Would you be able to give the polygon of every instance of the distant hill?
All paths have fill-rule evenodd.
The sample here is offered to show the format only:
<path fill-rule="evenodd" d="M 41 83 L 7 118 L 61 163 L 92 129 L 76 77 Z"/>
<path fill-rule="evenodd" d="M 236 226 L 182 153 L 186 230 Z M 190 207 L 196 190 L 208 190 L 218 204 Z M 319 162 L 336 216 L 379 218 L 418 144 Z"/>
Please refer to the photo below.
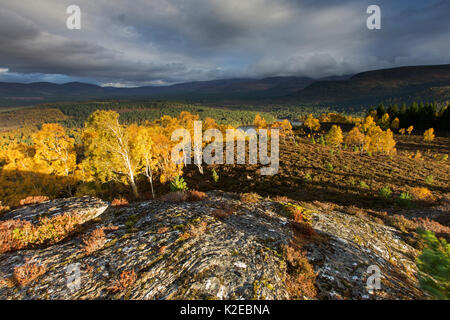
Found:
<path fill-rule="evenodd" d="M 358 104 L 365 104 L 378 103 L 382 101 L 389 102 L 409 102 L 413 100 L 422 100 L 442 102 L 448 100 L 450 93 L 449 89 L 450 83 L 450 65 L 441 65 L 437 66 L 426 66 L 406 67 L 378 70 L 360 73 L 353 76 L 346 80 L 334 81 L 318 81 L 313 83 L 307 87 L 298 91 L 291 99 L 306 103 L 347 104 L 351 103 Z"/>
<path fill-rule="evenodd" d="M 274 102 L 294 104 L 367 105 L 382 102 L 409 102 L 413 100 L 423 100 L 441 102 L 448 101 L 450 96 L 450 65 L 438 65 L 436 66 L 426 66 L 404 67 L 363 72 L 352 76 L 334 77 L 315 79 L 304 77 L 272 77 L 261 79 L 227 79 L 181 83 L 168 86 L 148 86 L 132 88 L 101 87 L 97 85 L 77 82 L 58 84 L 43 82 L 32 83 L 28 84 L 0 82 L 0 106 L 4 106 L 47 101 L 72 100 L 136 98 L 161 99 L 175 99 L 195 101 L 249 101 L 263 104 L 267 102 Z"/>

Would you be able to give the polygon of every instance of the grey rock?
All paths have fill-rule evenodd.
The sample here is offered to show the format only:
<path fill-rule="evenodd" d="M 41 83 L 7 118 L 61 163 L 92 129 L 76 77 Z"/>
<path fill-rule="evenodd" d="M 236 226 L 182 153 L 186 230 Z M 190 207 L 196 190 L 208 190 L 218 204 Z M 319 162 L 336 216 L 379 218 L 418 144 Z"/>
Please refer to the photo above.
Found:
<path fill-rule="evenodd" d="M 209 192 L 207 199 L 196 202 L 171 203 L 153 200 L 134 204 L 124 207 L 107 207 L 106 203 L 94 198 L 68 199 L 31 206 L 10 212 L 8 218 L 33 219 L 54 207 L 59 207 L 53 212 L 90 212 L 99 217 L 86 225 L 82 234 L 76 234 L 57 244 L 46 247 L 6 253 L 0 256 L 0 277 L 6 279 L 12 276 L 14 268 L 24 263 L 25 259 L 32 258 L 47 266 L 47 272 L 24 288 L 0 284 L 0 299 L 290 299 L 285 285 L 286 265 L 281 248 L 293 238 L 292 230 L 280 204 L 267 200 L 255 204 L 241 203 L 233 193 Z M 396 230 L 359 217 L 337 212 L 325 212 L 318 209 L 313 211 L 313 226 L 322 237 L 322 241 L 314 241 L 304 246 L 317 274 L 316 286 L 321 299 L 413 299 L 424 296 L 417 284 L 414 260 L 417 251 L 402 241 Z M 82 236 L 97 228 L 111 225 L 118 226 L 116 230 L 106 231 L 107 242 L 103 247 L 88 256 L 83 249 Z M 381 268 L 382 288 L 371 295 L 366 289 L 367 268 L 374 263 Z M 136 273 L 136 281 L 117 293 L 109 289 L 122 272 L 132 270 Z M 80 287 L 76 290 L 68 289 L 68 266 L 80 266 Z M 212 211 L 223 208 L 225 203 L 227 208 L 235 208 L 231 216 L 223 220 L 213 218 Z"/>

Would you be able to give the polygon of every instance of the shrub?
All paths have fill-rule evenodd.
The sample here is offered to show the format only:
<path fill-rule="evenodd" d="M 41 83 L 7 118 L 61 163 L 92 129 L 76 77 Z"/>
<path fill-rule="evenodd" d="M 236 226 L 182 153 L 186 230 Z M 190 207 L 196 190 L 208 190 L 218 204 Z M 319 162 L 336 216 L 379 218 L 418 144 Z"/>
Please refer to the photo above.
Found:
<path fill-rule="evenodd" d="M 334 169 L 332 164 L 331 163 L 327 163 L 326 167 L 327 171 L 332 172 L 333 172 Z"/>
<path fill-rule="evenodd" d="M 421 288 L 429 293 L 436 299 L 441 299 L 450 300 L 450 245 L 442 238 L 438 240 L 433 232 L 429 231 L 420 230 L 419 233 L 425 241 L 425 247 L 418 258 L 416 262 L 419 272 L 419 281 Z"/>
<path fill-rule="evenodd" d="M 325 140 L 322 134 L 319 139 L 319 143 L 324 146 L 326 143 L 325 144 Z"/>
<path fill-rule="evenodd" d="M 432 185 L 434 181 L 434 177 L 431 175 L 429 176 L 427 176 L 425 180 L 426 183 L 431 185 L 431 183 Z"/>
<path fill-rule="evenodd" d="M 414 160 L 423 160 L 422 153 L 418 150 L 417 150 L 414 156 Z"/>
<path fill-rule="evenodd" d="M 284 208 L 287 212 L 289 217 L 295 222 L 304 222 L 305 220 L 303 213 L 304 209 L 301 207 L 297 205 L 290 203 L 286 203 L 285 205 L 284 203 Z"/>
<path fill-rule="evenodd" d="M 304 178 L 304 181 L 309 183 L 310 182 L 312 181 L 312 178 L 310 174 L 308 172 L 306 175 L 305 173 L 303 180 Z"/>
<path fill-rule="evenodd" d="M 400 205 L 406 207 L 411 207 L 412 205 L 412 201 L 411 203 L 412 197 L 408 192 L 402 192 L 398 199 L 399 206 Z"/>
<path fill-rule="evenodd" d="M 119 199 L 114 199 L 111 204 L 112 206 L 116 207 L 125 206 L 129 204 L 129 203 L 126 198 L 121 198 Z"/>
<path fill-rule="evenodd" d="M 433 141 L 435 137 L 434 133 L 434 129 L 432 128 L 429 129 L 424 132 L 424 141 L 427 142 L 431 142 Z"/>
<path fill-rule="evenodd" d="M 409 126 L 406 131 L 407 131 L 408 135 L 412 135 L 411 134 L 414 128 L 413 126 Z"/>
<path fill-rule="evenodd" d="M 25 264 L 14 268 L 13 277 L 14 282 L 21 287 L 25 286 L 29 283 L 35 280 L 46 272 L 47 270 L 46 266 L 35 263 L 31 263 L 28 259 Z"/>
<path fill-rule="evenodd" d="M 391 195 L 392 193 L 392 189 L 391 191 L 390 187 L 386 186 L 382 188 L 379 191 L 379 196 L 384 199 L 388 199 Z"/>
<path fill-rule="evenodd" d="M 175 192 L 180 191 L 184 191 L 188 190 L 187 184 L 184 180 L 183 177 L 177 176 L 176 176 L 174 180 L 171 182 L 170 187 L 171 191 Z"/>
<path fill-rule="evenodd" d="M 369 187 L 365 181 L 361 181 L 360 183 L 360 187 L 363 189 L 369 189 Z"/>
<path fill-rule="evenodd" d="M 208 197 L 206 193 L 195 190 L 192 190 L 188 191 L 179 191 L 171 192 L 160 197 L 160 200 L 170 202 L 174 202 L 195 201 L 200 201 Z"/>
<path fill-rule="evenodd" d="M 416 200 L 422 200 L 420 201 L 427 200 L 433 200 L 434 198 L 430 190 L 424 187 L 416 187 L 411 189 L 411 192 L 413 196 Z"/>
<path fill-rule="evenodd" d="M 212 178 L 215 183 L 217 183 L 219 180 L 219 176 L 215 170 L 214 168 L 212 171 Z"/>
<path fill-rule="evenodd" d="M 10 207 L 8 206 L 3 206 L 1 200 L 0 202 L 0 213 L 9 211 L 10 209 Z"/>
<path fill-rule="evenodd" d="M 208 197 L 206 193 L 195 190 L 192 190 L 188 191 L 188 200 L 191 201 L 200 201 Z"/>
<path fill-rule="evenodd" d="M 255 193 L 242 193 L 240 196 L 240 201 L 244 202 L 245 203 L 256 203 L 260 201 L 261 201 L 261 196 Z"/>

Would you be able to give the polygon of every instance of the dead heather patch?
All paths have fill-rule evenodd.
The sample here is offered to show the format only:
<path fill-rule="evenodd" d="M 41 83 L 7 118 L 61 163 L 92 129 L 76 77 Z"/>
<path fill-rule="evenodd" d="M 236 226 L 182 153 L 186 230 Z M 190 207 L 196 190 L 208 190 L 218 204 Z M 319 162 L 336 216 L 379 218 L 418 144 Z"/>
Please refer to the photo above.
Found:
<path fill-rule="evenodd" d="M 35 280 L 42 275 L 47 271 L 46 265 L 41 265 L 37 263 L 33 263 L 27 260 L 24 265 L 20 266 L 14 268 L 13 279 L 14 283 L 21 287 L 23 287 Z"/>
<path fill-rule="evenodd" d="M 62 240 L 72 233 L 76 231 L 79 226 L 85 221 L 82 215 L 62 214 L 64 215 L 58 215 L 51 218 L 45 217 L 40 219 L 38 224 L 34 225 L 28 221 L 12 220 L 4 221 L 0 223 L 0 253 L 19 250 L 33 245 L 54 244 Z"/>
<path fill-rule="evenodd" d="M 158 234 L 162 234 L 168 232 L 169 230 L 169 228 L 167 227 L 162 227 L 158 229 L 157 232 Z"/>
<path fill-rule="evenodd" d="M 20 220 L 8 220 L 6 221 L 0 222 L 0 254 L 11 251 L 15 251 L 23 248 L 27 245 L 22 242 L 15 239 L 14 236 L 14 230 L 19 230 L 23 228 L 26 224 L 30 224 L 29 222 Z"/>
<path fill-rule="evenodd" d="M 391 216 L 389 216 L 386 220 L 386 222 L 390 225 L 405 233 L 407 233 L 416 229 L 416 224 L 412 221 L 406 218 L 402 215 L 396 215 L 398 214 Z"/>
<path fill-rule="evenodd" d="M 315 200 L 314 202 L 313 200 L 313 204 L 317 207 L 323 210 L 329 211 L 334 210 L 338 210 L 343 208 L 339 205 L 335 203 L 327 202 L 323 202 Z"/>
<path fill-rule="evenodd" d="M 208 197 L 206 193 L 195 190 L 191 190 L 189 191 L 188 192 L 188 200 L 191 201 L 200 201 L 205 199 Z"/>
<path fill-rule="evenodd" d="M 278 202 L 283 204 L 288 203 L 293 201 L 289 198 L 285 196 L 275 196 L 273 199 L 273 201 Z"/>
<path fill-rule="evenodd" d="M 211 212 L 212 216 L 216 218 L 216 219 L 223 220 L 229 217 L 233 214 L 233 210 L 231 209 L 216 209 Z"/>
<path fill-rule="evenodd" d="M 182 191 L 171 192 L 164 195 L 160 197 L 161 202 L 162 201 L 171 202 L 175 202 L 196 201 L 200 201 L 206 199 L 207 197 L 206 193 L 195 190 L 191 190 L 186 192 Z"/>
<path fill-rule="evenodd" d="M 25 198 L 20 200 L 19 202 L 20 206 L 24 206 L 28 205 L 41 203 L 49 200 L 49 197 L 45 196 L 29 196 Z"/>
<path fill-rule="evenodd" d="M 137 279 L 137 276 L 134 270 L 129 271 L 125 270 L 120 274 L 119 279 L 114 280 L 110 286 L 106 289 L 112 293 L 116 293 L 125 290 L 133 285 Z"/>
<path fill-rule="evenodd" d="M 313 266 L 309 262 L 306 256 L 306 252 L 302 249 L 296 246 L 288 245 L 283 246 L 283 255 L 287 263 L 287 273 L 285 282 L 287 291 L 288 291 L 291 299 L 299 300 L 315 298 L 317 295 L 317 291 L 315 286 L 316 276 Z"/>
<path fill-rule="evenodd" d="M 262 199 L 262 198 L 259 194 L 255 193 L 251 192 L 253 193 L 242 193 L 240 196 L 240 201 L 246 203 L 256 203 L 261 201 Z"/>
<path fill-rule="evenodd" d="M 105 231 L 112 230 L 116 230 L 119 228 L 116 226 L 110 226 L 106 227 L 101 227 L 94 230 L 87 236 L 83 237 L 84 250 L 86 254 L 90 254 L 100 249 L 104 246 L 107 241 Z"/>
<path fill-rule="evenodd" d="M 209 224 L 205 221 L 201 221 L 201 222 L 195 225 L 194 224 L 190 224 L 188 229 L 188 233 L 192 236 L 199 236 L 205 233 L 207 229 L 208 225 Z"/>
<path fill-rule="evenodd" d="M 450 228 L 428 218 L 413 218 L 412 221 L 415 225 L 417 229 L 418 228 L 428 230 L 433 232 L 439 237 L 444 237 L 448 239 L 450 239 Z"/>
<path fill-rule="evenodd" d="M 118 198 L 114 199 L 111 203 L 112 206 L 114 207 L 118 207 L 125 206 L 129 205 L 129 204 L 128 200 L 124 198 L 122 198 L 116 199 Z"/>

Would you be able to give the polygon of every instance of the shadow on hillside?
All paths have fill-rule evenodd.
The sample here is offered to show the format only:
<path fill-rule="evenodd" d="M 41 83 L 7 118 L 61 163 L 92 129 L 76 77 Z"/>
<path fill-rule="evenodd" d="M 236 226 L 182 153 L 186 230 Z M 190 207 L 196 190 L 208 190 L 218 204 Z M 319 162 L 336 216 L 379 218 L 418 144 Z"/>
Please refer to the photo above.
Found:
<path fill-rule="evenodd" d="M 10 171 L 2 170 L 0 176 L 0 205 L 8 206 L 12 209 L 25 205 L 36 203 L 40 198 L 47 197 L 51 199 L 72 197 L 77 196 L 91 195 L 99 197 L 105 200 L 111 200 L 122 195 L 127 195 L 131 192 L 126 185 L 116 182 L 112 182 L 103 184 L 85 183 L 71 176 L 62 176 L 39 173 L 31 171 Z"/>

